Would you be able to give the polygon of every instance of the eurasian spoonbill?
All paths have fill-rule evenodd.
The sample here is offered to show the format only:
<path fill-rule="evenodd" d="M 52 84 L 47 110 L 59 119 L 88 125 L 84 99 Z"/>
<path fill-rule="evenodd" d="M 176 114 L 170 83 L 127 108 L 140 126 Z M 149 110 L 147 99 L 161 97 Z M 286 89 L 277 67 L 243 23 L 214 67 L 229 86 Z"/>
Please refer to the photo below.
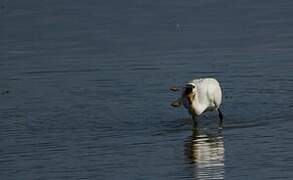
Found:
<path fill-rule="evenodd" d="M 188 111 L 191 115 L 194 122 L 194 126 L 198 125 L 197 124 L 197 118 L 203 113 L 207 111 L 218 111 L 218 113 L 220 121 L 220 125 L 222 125 L 223 119 L 223 114 L 220 109 L 220 107 L 222 100 L 222 91 L 219 83 L 216 79 L 212 78 L 201 78 L 199 79 L 195 79 L 188 82 L 182 90 L 182 93 L 180 97 L 175 101 L 170 104 L 174 107 L 180 107 L 182 103 L 184 106 Z M 175 91 L 179 90 L 179 88 L 173 87 L 174 88 L 170 88 L 170 90 Z"/>

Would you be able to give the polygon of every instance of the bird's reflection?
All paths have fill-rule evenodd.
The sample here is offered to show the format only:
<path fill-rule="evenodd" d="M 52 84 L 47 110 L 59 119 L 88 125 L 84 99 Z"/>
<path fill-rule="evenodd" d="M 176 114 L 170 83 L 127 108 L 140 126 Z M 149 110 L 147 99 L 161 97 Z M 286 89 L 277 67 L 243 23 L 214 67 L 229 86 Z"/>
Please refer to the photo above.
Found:
<path fill-rule="evenodd" d="M 224 179 L 224 142 L 223 137 L 220 132 L 218 132 L 213 134 L 209 134 L 201 130 L 193 130 L 193 134 L 187 139 L 186 144 L 185 152 L 188 162 L 192 164 L 192 173 L 196 179 Z"/>

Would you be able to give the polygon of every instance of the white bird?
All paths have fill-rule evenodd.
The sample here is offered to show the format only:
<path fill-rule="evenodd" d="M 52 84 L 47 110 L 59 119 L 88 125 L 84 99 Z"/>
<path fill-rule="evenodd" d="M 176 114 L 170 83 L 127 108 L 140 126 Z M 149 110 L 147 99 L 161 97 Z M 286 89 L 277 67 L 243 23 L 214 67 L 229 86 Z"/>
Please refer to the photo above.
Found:
<path fill-rule="evenodd" d="M 171 104 L 173 107 L 177 107 L 181 106 L 182 103 L 184 106 L 188 111 L 191 115 L 194 122 L 194 126 L 198 125 L 197 124 L 197 118 L 203 113 L 207 111 L 218 111 L 220 120 L 220 125 L 222 125 L 223 119 L 223 114 L 220 109 L 220 107 L 222 100 L 222 91 L 219 83 L 216 79 L 212 78 L 203 78 L 199 79 L 195 79 L 188 82 L 185 86 L 182 91 L 182 95 L 175 101 Z M 170 90 L 175 91 L 179 90 L 178 88 L 172 87 L 174 88 L 170 88 Z"/>

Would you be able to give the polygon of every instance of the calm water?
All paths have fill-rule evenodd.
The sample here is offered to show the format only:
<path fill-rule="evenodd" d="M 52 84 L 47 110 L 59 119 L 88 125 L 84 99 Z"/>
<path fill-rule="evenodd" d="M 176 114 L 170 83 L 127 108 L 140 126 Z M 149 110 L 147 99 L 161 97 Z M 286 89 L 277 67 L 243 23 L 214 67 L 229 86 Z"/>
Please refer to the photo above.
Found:
<path fill-rule="evenodd" d="M 293 1 L 289 0 L 276 1 L 270 0 L 236 0 L 232 1 L 216 0 L 151 1 L 135 0 L 118 1 L 108 0 L 93 1 L 37 0 L 0 0 L 0 7 L 0 179 L 169 179 L 225 179 L 229 180 L 248 179 L 293 179 L 293 36 Z M 224 93 L 223 105 L 224 119 L 224 129 L 220 131 L 217 127 L 217 113 L 209 113 L 202 117 L 198 129 L 192 130 L 190 117 L 184 109 L 174 109 L 169 105 L 179 94 L 167 91 L 171 85 L 181 85 L 193 78 L 207 76 L 216 78 L 221 81 Z"/>

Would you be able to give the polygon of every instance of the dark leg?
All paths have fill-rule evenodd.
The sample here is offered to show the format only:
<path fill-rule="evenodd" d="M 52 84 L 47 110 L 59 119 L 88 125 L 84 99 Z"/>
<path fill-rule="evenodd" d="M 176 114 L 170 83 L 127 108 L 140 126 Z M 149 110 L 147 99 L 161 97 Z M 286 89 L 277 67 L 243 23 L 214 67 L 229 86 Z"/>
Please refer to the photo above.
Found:
<path fill-rule="evenodd" d="M 218 110 L 220 121 L 220 125 L 222 125 L 223 121 L 223 114 L 220 109 L 219 107 Z"/>
<path fill-rule="evenodd" d="M 197 117 L 196 116 L 192 116 L 193 122 L 193 127 L 196 128 L 197 126 Z"/>

